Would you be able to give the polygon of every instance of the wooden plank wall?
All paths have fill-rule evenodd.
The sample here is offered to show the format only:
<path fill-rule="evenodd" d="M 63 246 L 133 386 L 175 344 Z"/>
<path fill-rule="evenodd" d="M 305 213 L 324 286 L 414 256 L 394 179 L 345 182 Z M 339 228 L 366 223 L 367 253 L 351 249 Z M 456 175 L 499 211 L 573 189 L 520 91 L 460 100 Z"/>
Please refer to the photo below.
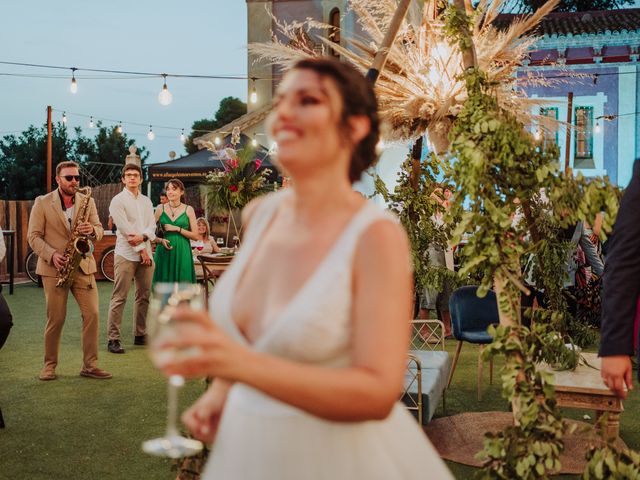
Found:
<path fill-rule="evenodd" d="M 35 201 L 10 201 L 0 200 L 0 227 L 4 230 L 13 230 L 16 232 L 14 236 L 14 265 L 16 274 L 24 273 L 24 262 L 29 250 L 27 239 L 28 223 L 29 215 Z M 5 279 L 8 274 L 7 268 L 8 263 L 6 258 L 0 265 L 0 273 Z"/>
<path fill-rule="evenodd" d="M 30 250 L 27 239 L 29 215 L 35 200 L 15 201 L 0 200 L 0 227 L 4 230 L 15 230 L 14 245 L 14 272 L 17 277 L 24 276 L 24 262 Z M 92 189 L 92 195 L 96 204 L 101 223 L 105 229 L 107 228 L 108 208 L 112 198 L 123 189 L 121 183 L 100 185 Z M 195 208 L 198 213 L 202 215 L 202 207 L 198 187 L 187 187 L 187 202 Z M 8 263 L 6 259 L 0 263 L 0 276 L 5 280 L 8 276 Z M 116 242 L 114 239 L 104 239 L 105 247 Z M 100 262 L 100 256 L 96 254 L 96 261 Z"/>
<path fill-rule="evenodd" d="M 16 232 L 14 238 L 14 274 L 19 277 L 24 275 L 24 262 L 30 250 L 27 237 L 29 216 L 35 200 L 19 201 L 14 201 L 0 200 L 0 227 L 4 230 L 13 230 Z M 101 222 L 106 230 L 108 215 L 108 207 L 112 197 L 121 191 L 122 184 L 108 184 L 94 188 L 92 195 L 95 200 Z M 0 276 L 5 280 L 8 276 L 8 262 L 6 258 L 4 261 L 0 262 Z M 96 257 L 98 262 L 100 257 Z"/>

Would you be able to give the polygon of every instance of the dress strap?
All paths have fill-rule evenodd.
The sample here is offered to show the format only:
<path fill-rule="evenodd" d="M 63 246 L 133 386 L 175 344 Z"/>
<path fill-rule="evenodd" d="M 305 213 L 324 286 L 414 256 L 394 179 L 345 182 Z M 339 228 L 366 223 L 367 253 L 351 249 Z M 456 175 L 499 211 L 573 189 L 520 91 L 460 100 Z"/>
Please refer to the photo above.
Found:
<path fill-rule="evenodd" d="M 362 234 L 373 224 L 379 221 L 387 221 L 398 224 L 400 220 L 391 212 L 383 209 L 369 201 L 355 216 L 348 227 L 348 230 L 342 239 L 342 242 L 348 256 L 352 256 Z"/>
<path fill-rule="evenodd" d="M 273 217 L 283 197 L 283 191 L 272 193 L 263 196 L 264 200 L 259 204 L 253 213 L 244 238 L 242 247 L 240 250 L 240 255 L 247 250 L 253 251 Z"/>

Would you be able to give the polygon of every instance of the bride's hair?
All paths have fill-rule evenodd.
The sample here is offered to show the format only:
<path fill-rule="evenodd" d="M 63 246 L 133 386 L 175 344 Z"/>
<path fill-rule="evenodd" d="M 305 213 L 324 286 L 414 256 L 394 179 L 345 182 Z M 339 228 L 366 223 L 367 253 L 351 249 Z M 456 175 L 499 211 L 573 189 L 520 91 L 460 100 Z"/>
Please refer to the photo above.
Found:
<path fill-rule="evenodd" d="M 310 70 L 322 77 L 332 79 L 340 94 L 342 106 L 342 113 L 340 121 L 340 128 L 349 129 L 348 118 L 354 116 L 366 116 L 370 121 L 370 131 L 358 144 L 354 145 L 349 170 L 349 178 L 352 183 L 359 180 L 363 172 L 373 164 L 376 159 L 376 148 L 379 138 L 379 120 L 377 102 L 372 85 L 354 66 L 327 58 L 303 59 L 295 64 L 292 69 Z"/>

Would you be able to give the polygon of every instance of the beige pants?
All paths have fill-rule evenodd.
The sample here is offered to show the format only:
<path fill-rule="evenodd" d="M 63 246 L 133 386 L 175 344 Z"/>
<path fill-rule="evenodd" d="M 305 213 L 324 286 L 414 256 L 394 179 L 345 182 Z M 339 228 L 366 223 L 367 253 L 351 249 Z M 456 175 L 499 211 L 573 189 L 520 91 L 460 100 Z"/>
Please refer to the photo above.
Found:
<path fill-rule="evenodd" d="M 55 369 L 57 365 L 61 334 L 66 317 L 68 295 L 70 291 L 78 303 L 82 318 L 82 333 L 83 369 L 92 369 L 96 367 L 97 361 L 99 318 L 99 307 L 97 286 L 93 275 L 86 275 L 79 269 L 70 288 L 56 287 L 57 278 L 43 276 L 42 279 L 45 293 L 47 314 L 47 322 L 44 335 L 45 350 L 44 363 L 46 368 Z"/>
<path fill-rule="evenodd" d="M 146 319 L 149 303 L 150 292 L 153 275 L 154 265 L 146 266 L 137 261 L 131 261 L 116 254 L 114 264 L 115 282 L 110 302 L 108 320 L 108 340 L 115 340 L 120 339 L 120 332 L 123 312 L 131 284 L 135 281 L 134 323 L 133 328 L 134 336 L 142 336 L 146 334 Z"/>

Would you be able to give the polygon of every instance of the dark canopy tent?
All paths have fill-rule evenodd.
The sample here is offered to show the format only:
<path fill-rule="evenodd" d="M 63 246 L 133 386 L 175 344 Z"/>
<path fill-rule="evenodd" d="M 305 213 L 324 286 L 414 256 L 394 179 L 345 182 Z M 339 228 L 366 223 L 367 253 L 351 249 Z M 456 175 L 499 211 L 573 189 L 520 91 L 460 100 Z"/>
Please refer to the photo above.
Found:
<path fill-rule="evenodd" d="M 220 170 L 224 169 L 224 161 L 219 158 L 216 152 L 204 149 L 194 153 L 176 159 L 161 163 L 148 165 L 148 177 L 150 181 L 166 181 L 172 178 L 177 178 L 185 183 L 200 183 L 204 182 L 208 173 L 215 170 Z M 255 157 L 262 160 L 262 164 L 261 168 L 270 168 L 273 172 L 271 181 L 275 181 L 278 174 L 276 169 L 272 163 L 266 148 L 259 144 L 255 149 Z M 240 144 L 241 148 L 251 143 L 251 139 L 247 136 L 241 133 Z M 221 141 L 226 145 L 230 142 L 230 134 Z"/>

